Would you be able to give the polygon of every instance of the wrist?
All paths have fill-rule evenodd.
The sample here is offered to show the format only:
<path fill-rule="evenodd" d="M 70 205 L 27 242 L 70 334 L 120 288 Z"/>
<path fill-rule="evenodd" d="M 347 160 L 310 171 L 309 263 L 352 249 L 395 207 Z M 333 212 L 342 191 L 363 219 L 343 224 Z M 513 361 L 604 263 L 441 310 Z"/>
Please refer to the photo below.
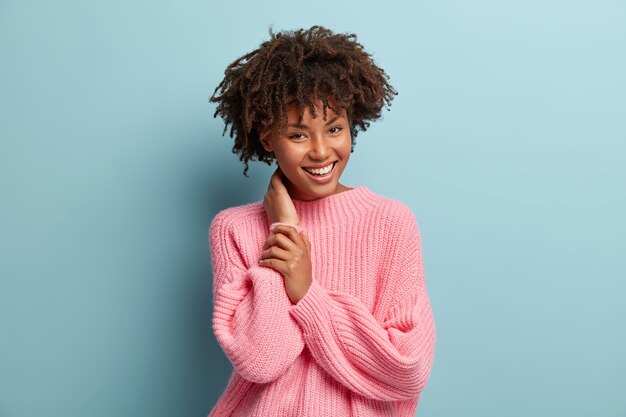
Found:
<path fill-rule="evenodd" d="M 280 217 L 276 219 L 273 222 L 277 223 L 293 225 L 298 225 L 299 222 L 297 217 Z"/>
<path fill-rule="evenodd" d="M 298 232 L 305 231 L 305 229 L 297 224 L 290 223 L 284 222 L 280 222 L 279 221 L 271 223 L 269 228 L 271 232 L 275 226 L 281 225 L 294 227 Z"/>

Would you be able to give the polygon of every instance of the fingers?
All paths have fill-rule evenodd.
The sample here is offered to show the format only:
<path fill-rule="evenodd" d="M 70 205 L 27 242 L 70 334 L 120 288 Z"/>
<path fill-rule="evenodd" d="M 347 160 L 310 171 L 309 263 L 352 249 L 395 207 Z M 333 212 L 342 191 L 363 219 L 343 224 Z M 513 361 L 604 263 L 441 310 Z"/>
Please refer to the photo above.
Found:
<path fill-rule="evenodd" d="M 274 183 L 277 179 L 280 180 L 280 169 L 278 166 L 270 178 L 270 180 L 268 186 L 268 190 L 274 188 Z"/>
<path fill-rule="evenodd" d="M 264 242 L 262 249 L 266 249 L 272 246 L 277 246 L 285 250 L 292 250 L 297 248 L 297 244 L 294 242 L 287 236 L 281 233 L 277 233 L 272 235 Z"/>
<path fill-rule="evenodd" d="M 278 167 L 274 172 L 270 178 L 270 180 L 268 186 L 268 190 L 269 190 L 275 187 L 274 186 L 273 184 L 277 175 L 278 169 Z"/>
<path fill-rule="evenodd" d="M 277 225 L 270 231 L 276 234 L 276 233 L 280 233 L 285 235 L 292 241 L 297 245 L 301 247 L 306 247 L 306 244 L 302 236 L 294 227 L 283 225 Z"/>
<path fill-rule="evenodd" d="M 293 226 L 283 225 L 278 225 L 271 230 L 272 234 L 265 242 L 263 246 L 263 250 L 258 261 L 259 265 L 269 267 L 278 271 L 287 278 L 295 274 L 302 274 L 303 262 L 310 263 L 311 245 L 305 232 L 298 232 Z"/>
<path fill-rule="evenodd" d="M 271 263 L 271 258 L 275 258 L 275 260 L 281 260 L 288 261 L 292 256 L 290 252 L 304 248 L 310 256 L 310 243 L 303 232 L 304 236 L 291 226 L 279 225 L 272 229 L 272 234 L 264 243 L 262 247 L 263 251 L 259 259 L 261 264 Z"/>
<path fill-rule="evenodd" d="M 263 266 L 269 267 L 279 272 L 285 277 L 288 273 L 287 267 L 287 263 L 286 261 L 280 260 L 273 258 L 268 258 L 266 259 L 259 259 L 259 264 Z"/>
<path fill-rule="evenodd" d="M 281 248 L 277 246 L 272 246 L 262 252 L 259 259 L 262 260 L 269 258 L 272 258 L 285 261 L 289 260 L 290 258 L 289 254 L 290 252 Z"/>
<path fill-rule="evenodd" d="M 311 244 L 310 246 L 310 242 L 308 239 L 308 235 L 307 237 L 306 232 L 302 231 L 300 233 L 305 243 L 307 250 L 309 253 L 310 255 Z"/>
<path fill-rule="evenodd" d="M 276 167 L 275 171 L 274 172 L 270 178 L 270 182 L 269 187 L 273 188 L 277 188 L 282 184 L 282 180 L 280 176 L 281 175 L 280 168 L 281 167 Z"/>

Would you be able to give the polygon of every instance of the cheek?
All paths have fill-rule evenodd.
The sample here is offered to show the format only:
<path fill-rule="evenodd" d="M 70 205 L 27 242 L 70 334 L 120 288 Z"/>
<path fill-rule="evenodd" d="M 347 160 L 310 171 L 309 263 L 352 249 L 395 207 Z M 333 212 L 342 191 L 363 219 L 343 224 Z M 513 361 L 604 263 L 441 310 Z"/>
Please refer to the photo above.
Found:
<path fill-rule="evenodd" d="M 343 141 L 342 145 L 338 151 L 341 153 L 342 158 L 347 159 L 348 159 L 351 153 L 351 149 L 352 145 L 350 136 L 349 136 Z"/>
<path fill-rule="evenodd" d="M 279 157 L 277 155 L 277 163 L 281 170 L 285 173 L 289 173 L 293 172 L 297 170 L 299 165 L 297 160 L 291 155 L 287 154 L 287 155 L 284 154 Z"/>

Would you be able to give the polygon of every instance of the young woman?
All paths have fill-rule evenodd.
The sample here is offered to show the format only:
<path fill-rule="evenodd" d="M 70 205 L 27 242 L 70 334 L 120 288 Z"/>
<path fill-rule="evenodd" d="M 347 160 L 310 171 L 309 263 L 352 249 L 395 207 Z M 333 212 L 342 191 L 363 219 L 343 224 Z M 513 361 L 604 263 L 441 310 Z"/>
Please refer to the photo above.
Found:
<path fill-rule="evenodd" d="M 250 159 L 278 163 L 262 201 L 221 210 L 210 223 L 209 235 L 213 272 L 213 333 L 234 368 L 227 385 L 209 416 L 318 417 L 339 416 L 414 416 L 422 392 L 428 381 L 434 356 L 435 328 L 423 270 L 420 232 L 414 215 L 405 203 L 376 194 L 365 186 L 350 187 L 338 182 L 353 150 L 358 130 L 365 131 L 397 93 L 389 83 L 385 71 L 377 66 L 352 34 L 337 34 L 318 25 L 308 29 L 275 33 L 257 49 L 232 62 L 210 100 L 218 104 L 215 114 L 221 116 L 235 139 L 233 149 L 245 164 L 244 176 Z"/>

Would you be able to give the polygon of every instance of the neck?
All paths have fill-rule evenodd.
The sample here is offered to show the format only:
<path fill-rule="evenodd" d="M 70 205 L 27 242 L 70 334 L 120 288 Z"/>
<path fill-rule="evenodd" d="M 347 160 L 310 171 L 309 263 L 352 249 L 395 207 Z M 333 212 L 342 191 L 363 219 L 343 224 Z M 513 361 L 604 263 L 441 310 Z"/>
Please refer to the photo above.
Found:
<path fill-rule="evenodd" d="M 326 197 L 332 195 L 347 191 L 353 189 L 337 182 L 335 189 L 330 192 L 326 194 L 320 195 L 316 195 L 305 193 L 301 190 L 296 188 L 285 176 L 283 182 L 292 200 L 307 201 L 311 201 Z"/>

